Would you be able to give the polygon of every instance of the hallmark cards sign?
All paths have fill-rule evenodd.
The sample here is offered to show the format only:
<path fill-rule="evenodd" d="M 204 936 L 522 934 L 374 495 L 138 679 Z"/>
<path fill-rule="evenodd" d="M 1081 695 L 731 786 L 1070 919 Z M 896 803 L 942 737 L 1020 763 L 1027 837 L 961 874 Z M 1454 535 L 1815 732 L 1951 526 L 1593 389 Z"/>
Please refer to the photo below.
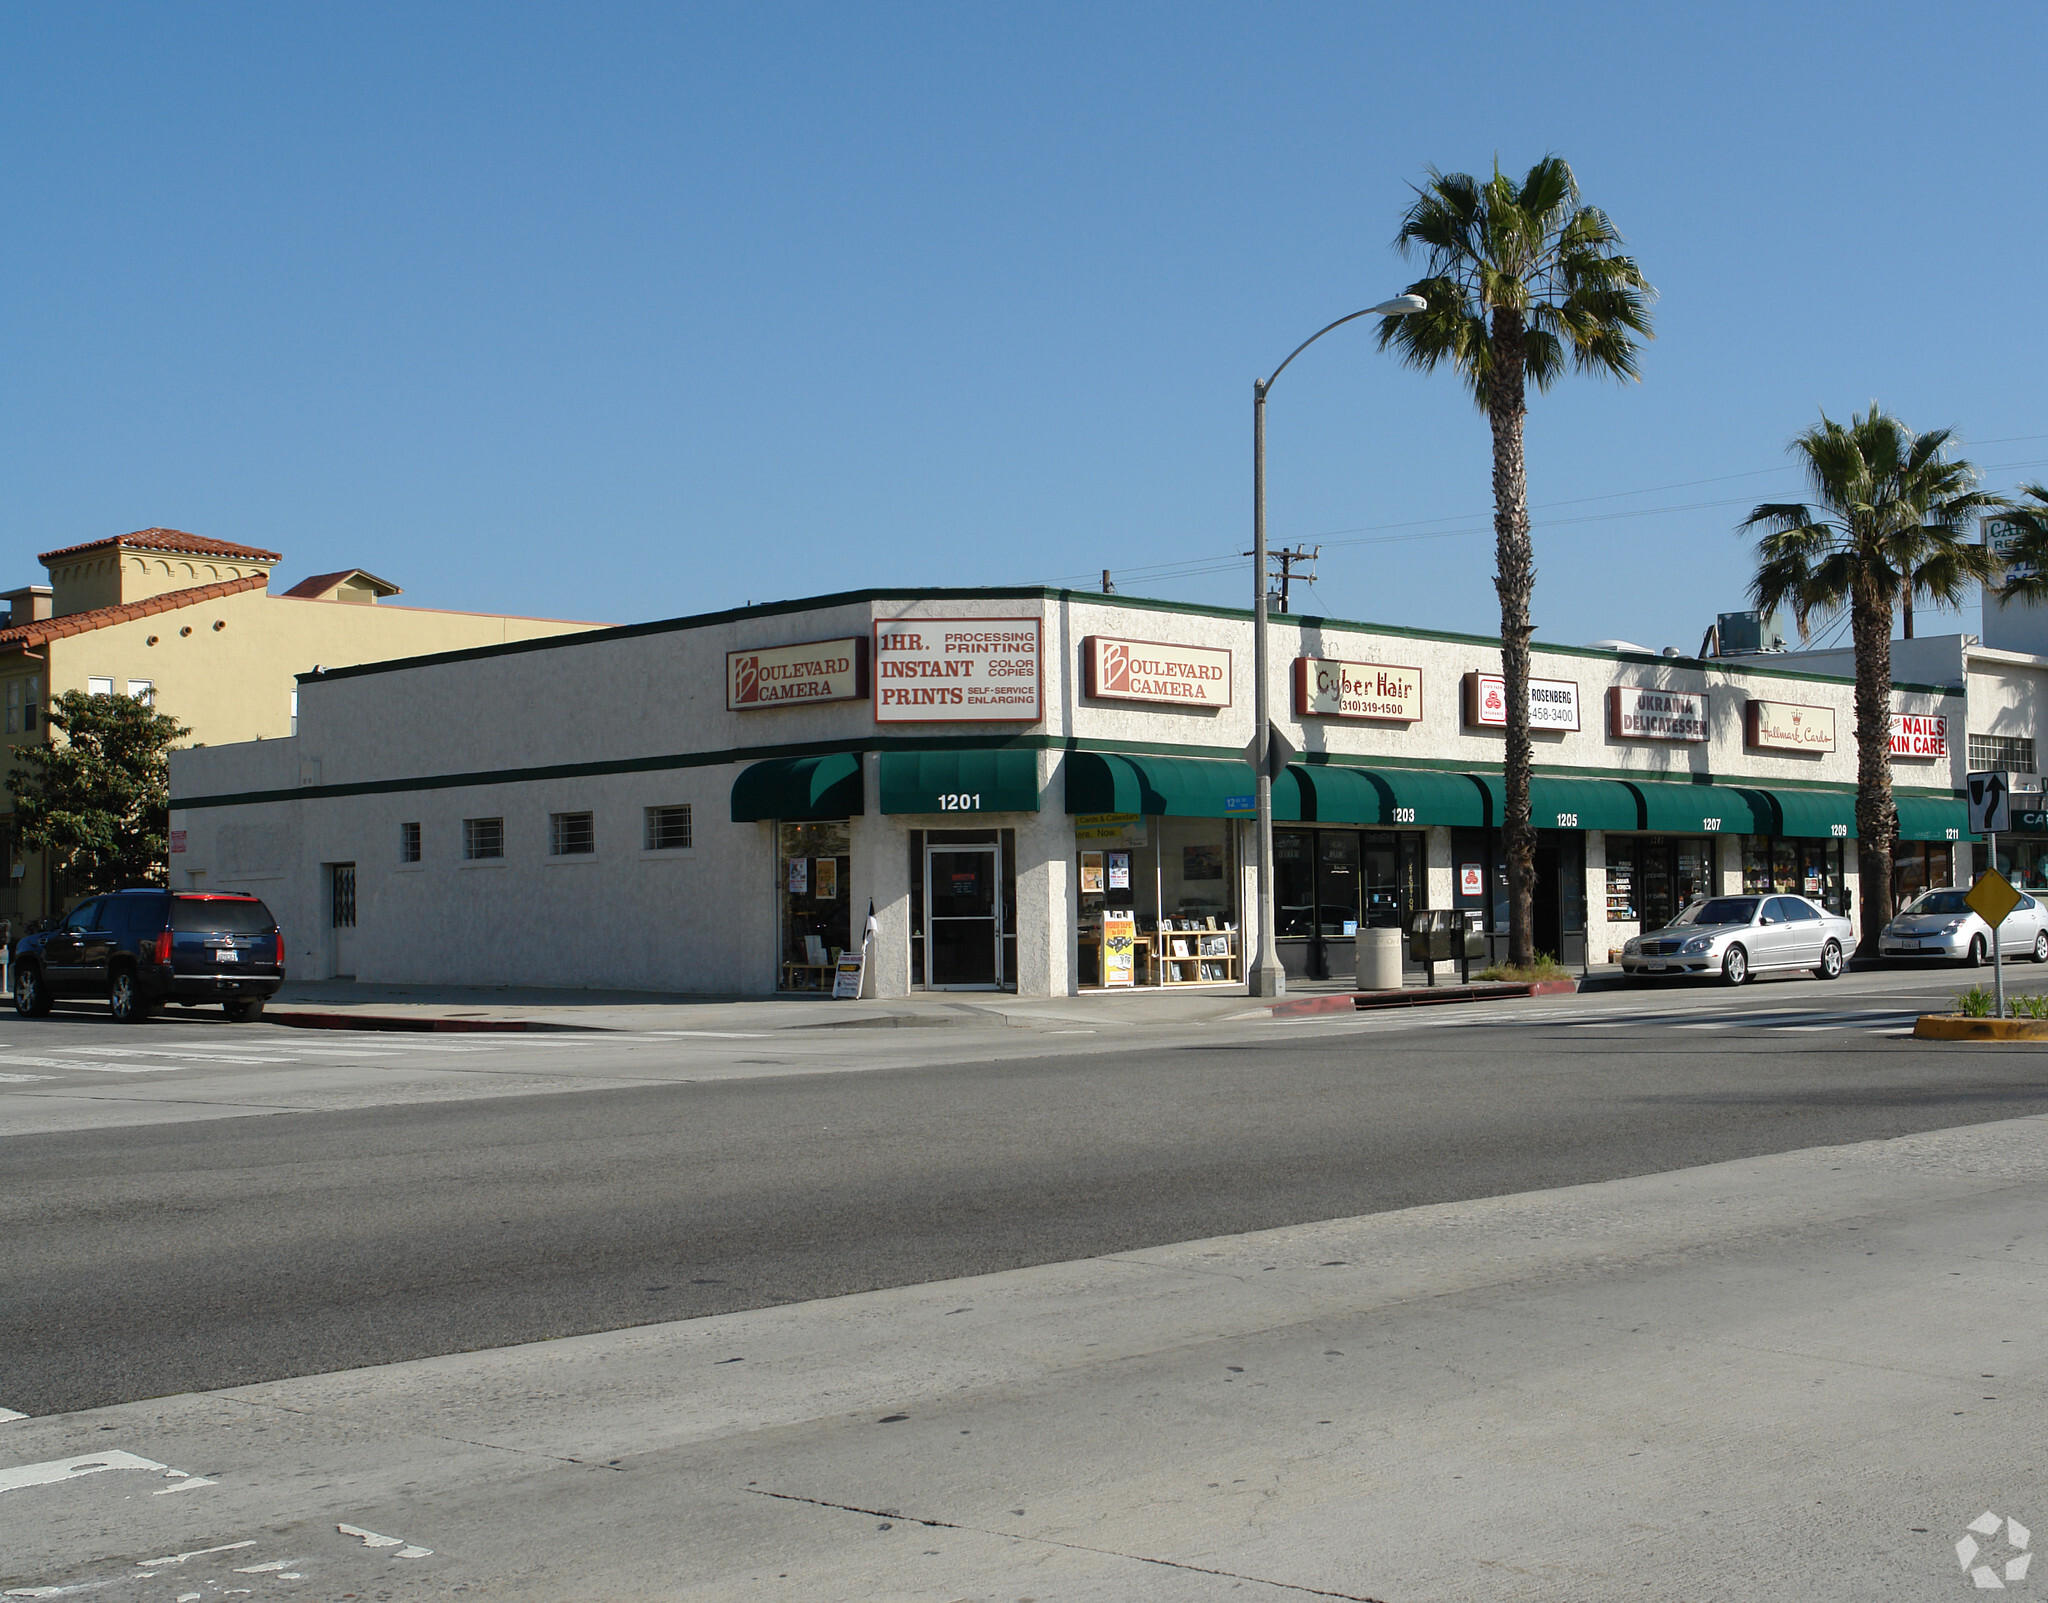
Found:
<path fill-rule="evenodd" d="M 867 697 L 867 642 L 862 636 L 729 652 L 726 661 L 728 711 L 751 710 L 804 703 L 855 700 Z"/>
<path fill-rule="evenodd" d="M 1232 680 L 1230 651 L 1223 649 L 1204 648 L 1090 635 L 1083 640 L 1084 691 L 1089 698 L 1222 708 L 1231 705 Z"/>
<path fill-rule="evenodd" d="M 1704 742 L 1709 736 L 1706 695 L 1639 686 L 1614 686 L 1609 689 L 1609 732 L 1614 738 L 1682 742 Z"/>
<path fill-rule="evenodd" d="M 1755 748 L 1829 753 L 1836 748 L 1836 716 L 1833 708 L 1751 699 L 1746 709 L 1746 733 L 1748 745 Z"/>
<path fill-rule="evenodd" d="M 1896 758 L 1940 759 L 1949 757 L 1947 715 L 1893 714 L 1890 721 L 1890 755 Z"/>
<path fill-rule="evenodd" d="M 1552 679 L 1530 678 L 1528 687 L 1530 728 L 1545 731 L 1578 731 L 1581 727 L 1578 683 Z M 1463 675 L 1464 720 L 1468 726 L 1484 728 L 1505 728 L 1507 724 L 1506 686 L 1503 677 L 1474 671 Z"/>
<path fill-rule="evenodd" d="M 906 618 L 876 621 L 874 641 L 874 719 L 878 723 L 1038 721 L 1041 716 L 1040 621 L 1036 618 Z"/>
<path fill-rule="evenodd" d="M 1420 669 L 1329 659 L 1296 658 L 1294 669 L 1295 709 L 1298 716 L 1319 716 L 1346 719 L 1414 723 L 1422 718 Z"/>

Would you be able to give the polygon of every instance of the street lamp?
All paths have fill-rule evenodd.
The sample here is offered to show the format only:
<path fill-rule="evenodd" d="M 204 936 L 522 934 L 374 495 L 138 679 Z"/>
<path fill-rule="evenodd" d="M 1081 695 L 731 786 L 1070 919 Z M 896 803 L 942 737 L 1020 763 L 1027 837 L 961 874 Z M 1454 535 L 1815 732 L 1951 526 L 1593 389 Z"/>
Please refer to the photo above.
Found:
<path fill-rule="evenodd" d="M 1336 320 L 1305 340 L 1265 379 L 1254 382 L 1254 553 L 1255 673 L 1257 841 L 1258 949 L 1248 974 L 1249 994 L 1262 997 L 1282 995 L 1286 978 L 1276 950 L 1274 914 L 1272 784 L 1270 756 L 1271 718 L 1268 652 L 1267 551 L 1265 524 L 1265 401 L 1272 384 L 1303 349 L 1336 328 L 1365 316 L 1404 316 L 1426 310 L 1426 301 L 1409 293 Z"/>

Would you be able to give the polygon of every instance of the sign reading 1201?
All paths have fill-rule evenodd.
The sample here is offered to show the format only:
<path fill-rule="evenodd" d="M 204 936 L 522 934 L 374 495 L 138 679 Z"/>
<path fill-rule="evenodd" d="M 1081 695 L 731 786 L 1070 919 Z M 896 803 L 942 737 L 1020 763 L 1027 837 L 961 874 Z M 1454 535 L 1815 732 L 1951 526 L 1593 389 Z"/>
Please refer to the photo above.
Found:
<path fill-rule="evenodd" d="M 1040 621 L 1037 617 L 940 618 L 917 616 L 875 622 L 873 663 L 873 704 L 876 723 L 1038 721 L 1041 714 Z"/>

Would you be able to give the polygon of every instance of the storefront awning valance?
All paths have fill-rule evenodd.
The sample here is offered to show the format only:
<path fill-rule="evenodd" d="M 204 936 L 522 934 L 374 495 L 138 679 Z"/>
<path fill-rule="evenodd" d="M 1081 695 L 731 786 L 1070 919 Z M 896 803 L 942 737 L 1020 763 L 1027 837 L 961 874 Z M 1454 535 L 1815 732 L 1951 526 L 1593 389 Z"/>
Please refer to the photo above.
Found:
<path fill-rule="evenodd" d="M 1289 769 L 1302 789 L 1304 821 L 1372 826 L 1412 825 L 1423 826 L 1482 827 L 1486 823 L 1485 796 L 1468 775 L 1425 770 L 1383 769 L 1371 770 L 1337 766 L 1301 764 Z"/>
<path fill-rule="evenodd" d="M 822 756 L 771 759 L 750 765 L 735 780 L 731 796 L 731 820 L 737 823 L 766 820 L 809 821 L 854 817 L 864 814 L 864 794 L 859 753 L 838 753 Z"/>
<path fill-rule="evenodd" d="M 1968 820 L 1966 804 L 1961 799 L 1949 798 L 1897 797 L 1895 801 L 1899 823 L 1899 839 L 1911 841 L 1956 841 L 1966 839 Z"/>
<path fill-rule="evenodd" d="M 1637 793 L 1620 781 L 1537 775 L 1531 781 L 1531 822 L 1538 829 L 1631 831 L 1641 828 Z M 1489 823 L 1497 829 L 1505 821 L 1505 783 L 1503 775 L 1474 775 L 1473 780 L 1486 792 L 1490 808 Z"/>
<path fill-rule="evenodd" d="M 1066 812 L 1071 815 L 1113 814 L 1213 818 L 1249 815 L 1256 784 L 1253 766 L 1241 761 L 1132 754 L 1069 752 L 1064 760 Z M 1303 816 L 1301 787 L 1292 769 L 1273 781 L 1274 818 L 1296 822 Z"/>
<path fill-rule="evenodd" d="M 1040 810 L 1036 752 L 1029 749 L 997 748 L 923 752 L 883 753 L 879 760 L 880 811 L 884 814 L 915 814 L 965 812 L 1036 812 Z"/>
<path fill-rule="evenodd" d="M 1756 832 L 1794 838 L 1852 838 L 1856 837 L 1855 800 L 1853 793 L 1788 790 L 1750 790 L 1745 787 L 1746 793 L 1766 804 Z"/>
<path fill-rule="evenodd" d="M 1756 794 L 1727 787 L 1677 781 L 1625 781 L 1642 801 L 1643 829 L 1653 833 L 1688 834 L 1711 833 L 1740 834 L 1770 833 L 1770 811 Z"/>

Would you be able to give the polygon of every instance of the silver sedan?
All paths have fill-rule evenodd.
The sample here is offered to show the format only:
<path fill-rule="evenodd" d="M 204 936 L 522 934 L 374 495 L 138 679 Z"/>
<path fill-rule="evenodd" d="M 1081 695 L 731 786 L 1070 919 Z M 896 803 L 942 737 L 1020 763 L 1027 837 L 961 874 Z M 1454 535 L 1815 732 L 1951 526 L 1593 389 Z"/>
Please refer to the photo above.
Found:
<path fill-rule="evenodd" d="M 1622 969 L 1632 979 L 1664 974 L 1717 976 L 1732 985 L 1741 985 L 1754 973 L 1806 969 L 1826 980 L 1840 975 L 1854 938 L 1852 922 L 1801 896 L 1779 894 L 1711 897 L 1690 904 L 1665 928 L 1630 939 L 1622 948 Z"/>
<path fill-rule="evenodd" d="M 1899 912 L 1883 930 L 1879 948 L 1885 958 L 1944 958 L 1975 967 L 1987 963 L 1992 947 L 1992 929 L 1967 903 L 1963 889 L 1944 888 L 1925 891 Z M 2022 893 L 2018 903 L 1999 928 L 1999 942 L 2004 958 L 2030 957 L 2037 962 L 2048 963 L 2048 909 L 2033 897 Z"/>

